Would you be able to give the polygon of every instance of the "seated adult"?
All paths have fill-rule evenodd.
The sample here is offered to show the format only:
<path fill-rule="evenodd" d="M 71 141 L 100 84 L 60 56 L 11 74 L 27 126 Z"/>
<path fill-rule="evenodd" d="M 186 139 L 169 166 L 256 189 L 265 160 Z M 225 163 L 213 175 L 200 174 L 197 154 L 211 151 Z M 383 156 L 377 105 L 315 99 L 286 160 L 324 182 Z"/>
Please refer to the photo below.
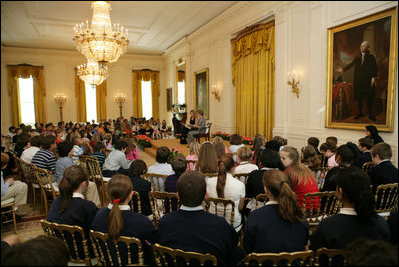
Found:
<path fill-rule="evenodd" d="M 179 179 L 177 187 L 179 197 L 181 205 L 180 209 L 166 214 L 160 219 L 158 229 L 156 242 L 162 245 L 185 251 L 190 251 L 202 253 L 208 253 L 216 257 L 219 265 L 224 266 L 228 265 L 233 266 L 243 258 L 243 254 L 240 248 L 237 247 L 238 241 L 238 237 L 236 232 L 232 226 L 223 218 L 204 211 L 201 204 L 206 194 L 206 183 L 203 175 L 197 171 L 186 171 Z"/>
<path fill-rule="evenodd" d="M 370 184 L 368 176 L 359 169 L 355 167 L 340 169 L 335 177 L 337 188 L 338 199 L 343 203 L 339 213 L 329 217 L 320 222 L 317 229 L 310 238 L 310 249 L 315 250 L 319 248 L 324 247 L 331 249 L 346 249 L 349 244 L 362 237 L 374 240 L 384 240 L 389 242 L 390 238 L 390 231 L 387 222 L 381 216 L 377 215 L 374 207 L 375 201 L 370 189 Z"/>
<path fill-rule="evenodd" d="M 112 202 L 106 207 L 99 210 L 94 219 L 91 228 L 96 231 L 107 233 L 110 240 L 114 241 L 121 236 L 136 237 L 141 239 L 145 255 L 145 259 L 144 264 L 149 265 L 152 254 L 147 242 L 151 243 L 155 241 L 156 229 L 152 223 L 147 217 L 140 213 L 136 213 L 131 211 L 129 203 L 131 201 L 133 194 L 133 187 L 130 179 L 128 176 L 121 174 L 117 174 L 112 177 L 108 183 L 108 194 Z"/>
<path fill-rule="evenodd" d="M 172 168 L 175 173 L 175 174 L 170 175 L 166 178 L 165 183 L 165 191 L 168 192 L 177 192 L 177 183 L 179 178 L 185 171 L 187 167 L 187 162 L 185 158 L 181 156 L 175 156 L 172 161 L 172 165 L 171 163 Z"/>
<path fill-rule="evenodd" d="M 207 192 L 209 197 L 229 199 L 233 201 L 235 205 L 234 210 L 234 222 L 233 226 L 237 232 L 242 228 L 241 221 L 242 218 L 239 210 L 243 209 L 245 192 L 245 187 L 244 183 L 237 179 L 232 176 L 231 171 L 233 171 L 234 165 L 234 161 L 232 157 L 225 155 L 220 158 L 218 162 L 218 176 L 210 178 L 206 180 L 207 186 Z M 213 203 L 209 209 L 214 212 L 215 208 Z M 227 207 L 227 212 L 232 212 L 231 207 Z M 230 217 L 225 219 L 230 223 Z M 220 216 L 223 216 L 223 212 L 221 212 Z"/>
<path fill-rule="evenodd" d="M 142 178 L 141 175 L 143 175 L 148 172 L 147 171 L 148 169 L 146 163 L 142 160 L 139 159 L 132 161 L 129 171 L 129 176 L 133 186 L 134 190 L 138 192 L 140 196 L 141 208 L 141 213 L 146 216 L 148 216 L 152 214 L 149 197 L 148 193 L 151 191 L 151 183 L 148 181 Z"/>
<path fill-rule="evenodd" d="M 236 166 L 234 173 L 235 175 L 243 173 L 250 173 L 255 170 L 258 170 L 258 166 L 249 162 L 251 155 L 251 150 L 247 147 L 243 146 L 245 147 L 242 147 L 237 150 L 239 166 Z"/>
<path fill-rule="evenodd" d="M 371 162 L 372 160 L 370 149 L 372 148 L 373 144 L 373 140 L 369 138 L 362 138 L 358 140 L 358 148 L 360 151 L 360 152 L 359 156 L 355 159 L 354 164 L 356 166 L 360 168 L 362 168 L 365 163 L 367 162 Z"/>
<path fill-rule="evenodd" d="M 371 151 L 372 161 L 375 165 L 370 171 L 369 175 L 374 192 L 378 186 L 382 184 L 398 183 L 398 169 L 392 164 L 390 160 L 392 156 L 392 151 L 390 145 L 382 142 L 377 144 L 372 147 Z"/>
<path fill-rule="evenodd" d="M 187 139 L 187 143 L 189 144 L 193 142 L 194 140 L 194 136 L 200 133 L 205 133 L 206 129 L 206 121 L 204 117 L 203 116 L 203 112 L 202 110 L 198 110 L 196 113 L 197 115 L 196 124 L 191 128 L 192 130 L 188 132 Z"/>
<path fill-rule="evenodd" d="M 171 165 L 167 162 L 169 158 L 170 152 L 169 148 L 165 146 L 162 146 L 157 149 L 156 154 L 156 163 L 148 168 L 148 173 L 164 175 L 170 175 L 174 174 L 174 172 Z M 157 187 L 154 189 L 157 191 L 161 191 L 164 187 L 164 182 L 161 178 L 159 182 L 160 188 L 158 188 L 158 183 L 155 181 L 156 177 L 154 177 L 154 183 Z"/>
<path fill-rule="evenodd" d="M 127 160 L 126 155 L 125 153 L 128 147 L 128 145 L 125 141 L 121 140 L 119 140 L 115 142 L 114 148 L 107 157 L 104 162 L 103 168 L 103 172 L 102 172 L 104 177 L 110 177 L 117 173 L 126 173 L 130 166 L 131 162 Z"/>
<path fill-rule="evenodd" d="M 76 166 L 67 167 L 63 173 L 63 177 L 58 186 L 61 195 L 57 197 L 52 204 L 47 217 L 47 221 L 63 224 L 80 226 L 84 229 L 87 241 L 90 243 L 89 232 L 92 222 L 98 210 L 97 206 L 91 201 L 85 199 L 83 194 L 87 191 L 89 183 L 89 176 L 87 172 L 83 167 L 74 165 Z M 89 245 L 91 257 L 95 257 L 90 245 Z M 79 247 L 79 253 L 83 253 L 82 247 Z M 73 150 L 73 146 L 70 142 L 70 149 Z M 62 141 L 59 146 L 63 143 Z"/>
<path fill-rule="evenodd" d="M 21 159 L 22 160 L 28 163 L 31 163 L 32 159 L 37 152 L 40 151 L 41 143 L 41 137 L 39 136 L 34 136 L 30 141 L 30 147 L 26 149 L 22 152 Z"/>
<path fill-rule="evenodd" d="M 9 161 L 9 156 L 5 153 L 1 153 L 1 201 L 5 201 L 9 199 L 14 198 L 16 214 L 19 217 L 23 215 L 18 209 L 19 206 L 26 204 L 27 200 L 28 188 L 27 184 L 17 180 L 16 182 L 13 177 L 6 178 L 4 181 L 3 174 L 3 169 L 6 168 Z"/>
<path fill-rule="evenodd" d="M 35 165 L 37 167 L 42 168 L 48 170 L 50 174 L 54 174 L 55 172 L 55 167 L 57 159 L 54 153 L 53 152 L 57 146 L 56 143 L 56 137 L 52 135 L 47 135 L 42 137 L 41 148 L 41 150 L 36 153 L 33 157 L 31 163 Z"/>
<path fill-rule="evenodd" d="M 301 251 L 306 250 L 309 232 L 307 221 L 297 203 L 295 194 L 290 187 L 288 177 L 282 171 L 276 170 L 271 170 L 264 173 L 263 179 L 265 191 L 269 198 L 269 200 L 266 205 L 250 213 L 245 228 L 243 243 L 246 253 L 273 253 Z"/>

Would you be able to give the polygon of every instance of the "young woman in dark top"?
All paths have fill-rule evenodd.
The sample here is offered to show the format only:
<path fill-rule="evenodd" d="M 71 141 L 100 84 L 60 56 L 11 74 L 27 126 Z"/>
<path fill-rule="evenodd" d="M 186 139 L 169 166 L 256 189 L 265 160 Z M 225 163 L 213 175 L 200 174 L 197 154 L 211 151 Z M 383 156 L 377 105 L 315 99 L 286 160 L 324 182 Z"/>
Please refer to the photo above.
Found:
<path fill-rule="evenodd" d="M 141 208 L 141 213 L 146 216 L 148 216 L 152 214 L 149 197 L 148 194 L 151 190 L 151 183 L 145 179 L 141 178 L 141 175 L 144 175 L 148 170 L 147 166 L 145 162 L 139 159 L 132 161 L 129 171 L 129 176 L 133 186 L 134 190 L 138 192 L 140 196 Z M 132 199 L 133 203 L 138 200 Z"/>
<path fill-rule="evenodd" d="M 335 180 L 337 187 L 338 198 L 342 203 L 343 207 L 338 214 L 329 217 L 323 220 L 319 225 L 316 231 L 310 238 L 310 249 L 315 250 L 319 248 L 324 247 L 331 249 L 346 249 L 349 244 L 362 237 L 374 240 L 382 240 L 389 241 L 390 237 L 390 231 L 387 223 L 382 217 L 377 215 L 375 209 L 375 200 L 370 188 L 370 182 L 369 177 L 358 168 L 353 166 L 352 167 L 340 169 L 335 176 Z"/>
<path fill-rule="evenodd" d="M 384 142 L 384 141 L 379 134 L 378 129 L 373 125 L 368 125 L 365 127 L 366 137 L 367 137 L 372 139 L 374 143 L 373 143 L 374 145 L 378 143 Z"/>
<path fill-rule="evenodd" d="M 142 242 L 144 253 L 144 264 L 149 265 L 154 262 L 149 262 L 152 258 L 152 253 L 146 241 L 152 243 L 155 241 L 156 229 L 150 220 L 142 214 L 133 212 L 130 209 L 129 201 L 131 201 L 133 193 L 133 187 L 130 179 L 128 176 L 121 174 L 117 174 L 112 177 L 108 183 L 108 194 L 112 202 L 106 207 L 99 210 L 93 221 L 91 228 L 96 231 L 107 233 L 110 240 L 115 241 L 121 236 L 135 237 L 139 238 Z M 122 252 L 122 261 L 127 263 L 126 254 Z M 115 247 L 110 247 L 111 253 L 115 253 Z M 106 266 L 112 264 L 107 262 Z"/>
<path fill-rule="evenodd" d="M 264 173 L 263 178 L 264 188 L 269 198 L 269 200 L 265 206 L 250 213 L 248 219 L 245 229 L 243 244 L 247 253 L 255 252 L 258 253 L 275 253 L 301 251 L 306 250 L 305 246 L 307 245 L 308 235 L 308 224 L 302 213 L 297 201 L 296 194 L 292 191 L 288 177 L 281 170 L 269 170 Z"/>
<path fill-rule="evenodd" d="M 92 202 L 88 200 L 85 200 L 83 194 L 87 189 L 89 181 L 89 176 L 87 170 L 78 165 L 74 165 L 65 169 L 63 177 L 58 186 L 61 195 L 55 199 L 51 207 L 47 217 L 47 221 L 63 224 L 81 226 L 85 231 L 86 237 L 90 246 L 89 230 L 93 220 L 98 210 L 97 206 Z M 94 257 L 94 253 L 89 245 L 89 250 L 91 257 Z M 80 246 L 79 251 L 83 257 L 83 248 Z"/>

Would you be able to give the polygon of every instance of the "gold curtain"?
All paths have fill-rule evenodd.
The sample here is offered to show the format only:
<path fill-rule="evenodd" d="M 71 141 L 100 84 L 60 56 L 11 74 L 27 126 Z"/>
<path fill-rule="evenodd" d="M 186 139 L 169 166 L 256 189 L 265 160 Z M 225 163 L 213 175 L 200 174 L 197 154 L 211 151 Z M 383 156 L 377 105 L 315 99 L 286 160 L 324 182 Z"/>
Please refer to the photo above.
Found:
<path fill-rule="evenodd" d="M 142 80 L 147 81 L 151 81 L 152 103 L 152 111 L 153 115 L 152 115 L 154 119 L 159 119 L 159 104 L 160 88 L 159 75 L 159 71 L 143 70 L 133 70 L 133 106 L 134 104 L 133 113 L 133 117 L 142 117 L 142 93 L 141 82 Z"/>
<path fill-rule="evenodd" d="M 102 118 L 103 119 L 107 119 L 106 112 L 106 106 L 107 86 L 107 82 L 106 80 L 101 83 L 101 84 L 96 86 L 96 95 L 97 115 L 97 121 L 100 122 Z"/>
<path fill-rule="evenodd" d="M 77 68 L 75 68 L 75 94 L 77 106 L 77 121 L 80 122 L 85 122 L 87 121 L 86 104 L 85 82 L 81 80 L 77 74 Z"/>
<path fill-rule="evenodd" d="M 44 98 L 46 95 L 46 90 L 44 82 L 43 71 L 43 67 L 39 66 L 33 66 L 25 64 L 19 65 L 8 65 L 8 93 L 11 98 L 12 124 L 17 127 L 21 122 L 21 112 L 19 102 L 20 102 L 19 95 L 19 85 L 18 78 L 29 78 L 32 76 L 33 80 L 34 100 L 35 118 L 35 122 L 46 124 L 46 107 Z"/>
<path fill-rule="evenodd" d="M 231 41 L 232 45 L 232 80 L 235 87 L 235 122 L 236 132 L 241 135 L 252 137 L 257 133 L 263 134 L 267 140 L 271 140 L 274 123 L 275 73 L 275 62 L 274 57 L 275 53 L 274 38 L 274 21 L 269 23 L 253 26 L 246 29 Z"/>

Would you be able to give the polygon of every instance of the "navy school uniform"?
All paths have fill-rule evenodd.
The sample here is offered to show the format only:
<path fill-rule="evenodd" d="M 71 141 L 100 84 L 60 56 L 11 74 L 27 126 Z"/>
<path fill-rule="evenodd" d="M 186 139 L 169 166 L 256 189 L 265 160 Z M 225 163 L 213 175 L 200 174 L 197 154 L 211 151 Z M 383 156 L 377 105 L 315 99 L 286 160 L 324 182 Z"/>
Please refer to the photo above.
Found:
<path fill-rule="evenodd" d="M 151 184 L 150 182 L 143 179 L 138 175 L 134 175 L 129 173 L 129 177 L 131 181 L 133 186 L 133 190 L 138 192 L 140 196 L 141 209 L 141 213 L 146 216 L 148 216 L 152 214 L 151 205 L 150 207 L 149 193 L 151 190 Z M 137 203 L 137 198 L 133 197 L 132 201 Z"/>

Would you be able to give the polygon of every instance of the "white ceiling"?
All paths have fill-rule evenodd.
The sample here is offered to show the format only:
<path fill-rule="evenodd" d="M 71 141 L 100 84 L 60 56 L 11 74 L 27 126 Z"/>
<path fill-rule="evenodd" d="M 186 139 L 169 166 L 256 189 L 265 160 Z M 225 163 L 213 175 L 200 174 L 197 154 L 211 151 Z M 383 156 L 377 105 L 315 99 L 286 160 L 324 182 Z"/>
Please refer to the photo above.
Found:
<path fill-rule="evenodd" d="M 111 23 L 117 23 L 129 29 L 129 41 L 128 53 L 155 55 L 161 55 L 165 50 L 184 37 L 190 34 L 238 2 L 239 1 L 111 1 Z M 91 1 L 1 1 L 1 44 L 6 47 L 18 47 L 75 50 L 73 39 L 75 25 L 87 20 L 91 21 L 92 14 Z"/>

